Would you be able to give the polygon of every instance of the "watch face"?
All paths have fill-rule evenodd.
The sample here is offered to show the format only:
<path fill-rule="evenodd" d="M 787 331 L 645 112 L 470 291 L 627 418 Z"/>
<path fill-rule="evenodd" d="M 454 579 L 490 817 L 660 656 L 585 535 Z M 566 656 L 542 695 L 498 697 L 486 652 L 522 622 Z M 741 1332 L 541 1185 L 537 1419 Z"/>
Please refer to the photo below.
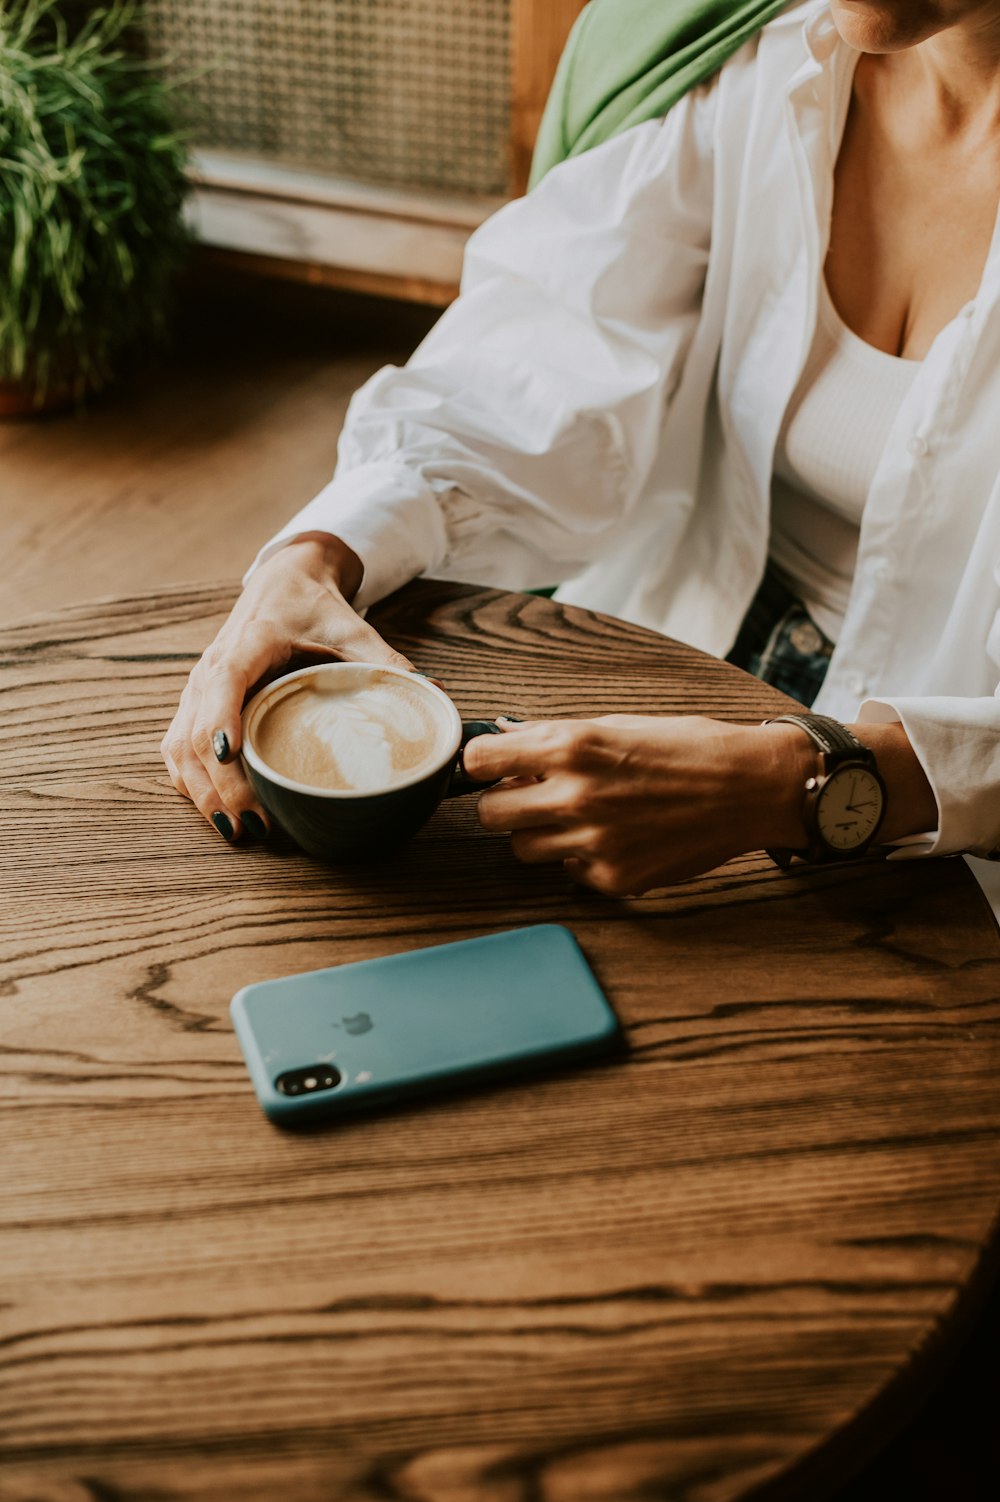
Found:
<path fill-rule="evenodd" d="M 877 828 L 883 809 L 884 796 L 880 782 L 868 768 L 858 765 L 840 767 L 830 776 L 819 793 L 816 808 L 817 827 L 825 843 L 834 851 L 851 852 L 865 845 Z"/>

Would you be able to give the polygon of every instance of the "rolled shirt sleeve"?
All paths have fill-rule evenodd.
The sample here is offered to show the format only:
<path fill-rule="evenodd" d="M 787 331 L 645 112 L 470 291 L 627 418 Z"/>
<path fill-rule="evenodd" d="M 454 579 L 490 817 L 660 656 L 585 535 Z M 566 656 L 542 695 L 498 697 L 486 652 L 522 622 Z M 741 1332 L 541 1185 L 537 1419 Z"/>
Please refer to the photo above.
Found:
<path fill-rule="evenodd" d="M 335 478 L 261 552 L 253 566 L 305 531 L 333 533 L 353 548 L 365 566 L 358 606 L 369 605 L 416 575 L 430 573 L 523 588 L 559 583 L 602 555 L 640 493 L 657 453 L 666 408 L 697 325 L 710 247 L 713 181 L 711 152 L 714 85 L 691 92 L 664 120 L 646 123 L 553 170 L 529 196 L 506 205 L 472 236 L 466 250 L 461 293 L 405 366 L 380 370 L 352 399 L 339 445 Z"/>
<path fill-rule="evenodd" d="M 857 718 L 860 724 L 901 722 L 932 788 L 938 807 L 938 830 L 902 841 L 891 858 L 964 853 L 1000 861 L 1000 696 L 967 698 L 949 697 L 900 697 L 864 701 Z"/>

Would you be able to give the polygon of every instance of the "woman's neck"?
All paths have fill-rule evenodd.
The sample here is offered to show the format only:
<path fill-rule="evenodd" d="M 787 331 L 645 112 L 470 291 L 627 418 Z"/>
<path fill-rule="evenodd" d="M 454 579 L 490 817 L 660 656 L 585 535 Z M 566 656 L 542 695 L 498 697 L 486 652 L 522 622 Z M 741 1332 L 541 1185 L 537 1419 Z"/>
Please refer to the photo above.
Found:
<path fill-rule="evenodd" d="M 885 54 L 875 59 L 889 86 L 908 95 L 912 110 L 918 113 L 924 129 L 938 139 L 961 136 L 971 140 L 1000 131 L 1000 7 L 989 5 L 958 23 L 927 38 L 918 45 Z"/>

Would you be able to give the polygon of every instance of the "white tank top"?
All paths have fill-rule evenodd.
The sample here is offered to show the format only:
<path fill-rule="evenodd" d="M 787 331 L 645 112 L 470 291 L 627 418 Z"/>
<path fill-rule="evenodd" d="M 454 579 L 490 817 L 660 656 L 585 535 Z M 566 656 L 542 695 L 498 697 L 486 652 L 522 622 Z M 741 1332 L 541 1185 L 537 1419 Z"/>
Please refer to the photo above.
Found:
<path fill-rule="evenodd" d="M 893 422 L 919 368 L 919 362 L 888 355 L 863 341 L 844 325 L 821 278 L 819 314 L 813 345 L 801 378 L 787 410 L 776 449 L 772 489 L 771 562 L 787 587 L 801 600 L 820 629 L 835 643 L 843 623 L 855 568 L 862 511 Z"/>

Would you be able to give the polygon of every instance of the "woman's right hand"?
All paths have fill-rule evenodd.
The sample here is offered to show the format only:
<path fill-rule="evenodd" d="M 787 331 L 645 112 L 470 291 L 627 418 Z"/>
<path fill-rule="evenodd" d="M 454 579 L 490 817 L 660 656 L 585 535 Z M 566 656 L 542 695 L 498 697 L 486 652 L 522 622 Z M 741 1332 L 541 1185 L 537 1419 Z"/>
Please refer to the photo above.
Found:
<path fill-rule="evenodd" d="M 267 834 L 268 820 L 237 758 L 241 744 L 241 711 L 250 691 L 300 657 L 371 662 L 413 670 L 413 664 L 389 647 L 349 604 L 360 585 L 363 566 L 355 553 L 337 538 L 319 533 L 302 536 L 281 548 L 254 572 L 221 630 L 192 671 L 160 750 L 175 787 L 193 802 L 224 838 L 233 842 L 245 835 L 259 839 Z"/>

